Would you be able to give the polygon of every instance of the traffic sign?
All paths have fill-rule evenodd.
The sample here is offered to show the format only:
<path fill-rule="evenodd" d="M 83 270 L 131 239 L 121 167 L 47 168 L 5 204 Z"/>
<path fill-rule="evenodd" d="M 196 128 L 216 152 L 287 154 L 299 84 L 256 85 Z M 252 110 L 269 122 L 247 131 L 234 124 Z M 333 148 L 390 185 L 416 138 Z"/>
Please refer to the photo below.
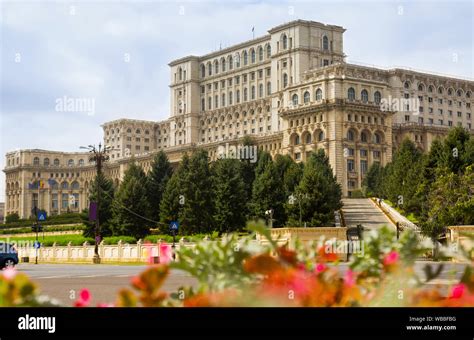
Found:
<path fill-rule="evenodd" d="M 39 241 L 35 241 L 34 243 L 34 247 L 35 249 L 39 249 L 41 247 L 41 243 Z"/>
<path fill-rule="evenodd" d="M 46 211 L 38 211 L 38 213 L 37 217 L 38 221 L 45 221 L 47 217 L 47 215 Z"/>
<path fill-rule="evenodd" d="M 179 222 L 177 221 L 172 221 L 171 223 L 170 221 L 170 226 L 169 226 L 171 231 L 178 231 L 179 227 Z"/>

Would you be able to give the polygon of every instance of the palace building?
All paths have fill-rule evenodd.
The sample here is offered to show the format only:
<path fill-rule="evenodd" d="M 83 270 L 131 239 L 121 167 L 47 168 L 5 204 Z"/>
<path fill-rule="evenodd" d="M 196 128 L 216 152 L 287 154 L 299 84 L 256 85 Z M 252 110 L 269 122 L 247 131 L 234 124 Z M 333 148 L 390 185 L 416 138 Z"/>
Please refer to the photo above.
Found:
<path fill-rule="evenodd" d="M 435 138 L 444 137 L 451 126 L 461 126 L 474 133 L 472 127 L 473 81 L 404 69 L 384 69 L 345 63 L 343 44 L 344 28 L 312 21 L 297 20 L 270 29 L 266 35 L 202 56 L 187 56 L 170 62 L 170 117 L 164 121 L 148 121 L 129 119 L 121 119 L 103 123 L 104 143 L 114 147 L 105 169 L 106 174 L 118 185 L 132 156 L 145 170 L 149 170 L 155 153 L 164 149 L 172 163 L 178 163 L 184 153 L 198 147 L 207 149 L 211 160 L 217 159 L 219 146 L 241 144 L 243 136 L 252 136 L 260 150 L 268 151 L 271 155 L 286 154 L 303 163 L 316 149 L 324 149 L 345 196 L 350 196 L 353 191 L 360 190 L 363 179 L 370 166 L 377 162 L 384 165 L 391 161 L 393 152 L 404 138 L 409 138 L 426 152 Z M 87 193 L 95 174 L 94 164 L 89 162 L 89 153 L 72 153 L 30 149 L 6 153 L 6 199 L 5 214 L 17 213 L 22 217 L 28 217 L 35 205 L 51 214 L 67 211 L 79 211 L 88 206 Z"/>

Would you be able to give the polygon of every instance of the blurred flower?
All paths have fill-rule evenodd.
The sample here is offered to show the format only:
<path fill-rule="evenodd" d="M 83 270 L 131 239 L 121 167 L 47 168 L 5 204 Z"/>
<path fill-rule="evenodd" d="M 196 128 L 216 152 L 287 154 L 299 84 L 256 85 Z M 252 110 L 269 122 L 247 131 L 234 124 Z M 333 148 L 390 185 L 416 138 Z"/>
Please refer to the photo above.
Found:
<path fill-rule="evenodd" d="M 168 244 L 164 244 L 164 243 L 160 245 L 160 263 L 165 264 L 167 264 L 171 262 L 172 260 L 172 249 L 170 245 Z"/>
<path fill-rule="evenodd" d="M 9 267 L 5 269 L 2 274 L 5 279 L 10 280 L 14 278 L 16 276 L 17 272 L 15 268 L 13 267 Z"/>
<path fill-rule="evenodd" d="M 462 297 L 464 294 L 466 290 L 466 285 L 462 283 L 461 283 L 454 286 L 451 291 L 450 298 L 454 299 L 458 299 Z"/>
<path fill-rule="evenodd" d="M 315 272 L 318 274 L 326 270 L 327 268 L 327 266 L 326 265 L 322 263 L 319 263 L 316 265 Z"/>
<path fill-rule="evenodd" d="M 346 287 L 350 288 L 350 287 L 354 286 L 356 281 L 355 274 L 351 269 L 349 269 L 345 272 L 344 279 L 344 283 Z"/>
<path fill-rule="evenodd" d="M 83 289 L 81 291 L 80 290 L 79 299 L 75 301 L 74 306 L 77 307 L 85 307 L 89 304 L 91 297 L 90 291 L 87 289 Z"/>
<path fill-rule="evenodd" d="M 385 256 L 383 260 L 383 264 L 386 266 L 389 266 L 395 264 L 399 259 L 399 253 L 396 251 L 391 251 Z"/>

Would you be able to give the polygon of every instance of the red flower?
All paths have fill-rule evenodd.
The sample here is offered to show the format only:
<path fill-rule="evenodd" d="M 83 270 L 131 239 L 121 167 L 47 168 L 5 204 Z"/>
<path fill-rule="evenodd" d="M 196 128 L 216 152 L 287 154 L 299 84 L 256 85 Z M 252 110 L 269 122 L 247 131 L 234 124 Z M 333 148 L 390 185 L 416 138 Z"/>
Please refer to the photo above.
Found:
<path fill-rule="evenodd" d="M 91 297 L 91 295 L 88 289 L 83 289 L 80 291 L 79 298 L 79 299 L 75 301 L 74 306 L 77 307 L 85 307 L 89 304 Z"/>
<path fill-rule="evenodd" d="M 390 266 L 395 264 L 399 259 L 399 253 L 396 251 L 391 251 L 385 256 L 383 260 L 383 264 L 386 266 Z"/>
<path fill-rule="evenodd" d="M 326 270 L 327 268 L 327 266 L 326 265 L 322 263 L 318 263 L 316 266 L 315 270 L 316 274 L 318 274 Z"/>
<path fill-rule="evenodd" d="M 466 290 L 466 285 L 462 283 L 461 283 L 454 286 L 451 291 L 450 298 L 455 299 L 457 299 L 462 298 Z"/>
<path fill-rule="evenodd" d="M 345 272 L 344 279 L 344 284 L 349 288 L 355 285 L 356 281 L 355 274 L 351 269 L 349 269 Z"/>

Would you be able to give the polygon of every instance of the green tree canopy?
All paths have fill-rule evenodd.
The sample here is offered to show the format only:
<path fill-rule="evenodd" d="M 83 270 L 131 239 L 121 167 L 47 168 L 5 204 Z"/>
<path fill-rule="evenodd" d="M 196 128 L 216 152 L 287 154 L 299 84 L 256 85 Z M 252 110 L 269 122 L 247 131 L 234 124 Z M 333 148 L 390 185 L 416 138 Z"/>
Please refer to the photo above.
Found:
<path fill-rule="evenodd" d="M 160 206 L 161 200 L 167 184 L 172 175 L 172 168 L 167 156 L 163 151 L 159 151 L 155 156 L 151 166 L 151 170 L 147 175 L 147 196 L 150 208 L 150 211 L 148 215 L 150 219 L 157 221 L 161 220 L 160 219 Z"/>

